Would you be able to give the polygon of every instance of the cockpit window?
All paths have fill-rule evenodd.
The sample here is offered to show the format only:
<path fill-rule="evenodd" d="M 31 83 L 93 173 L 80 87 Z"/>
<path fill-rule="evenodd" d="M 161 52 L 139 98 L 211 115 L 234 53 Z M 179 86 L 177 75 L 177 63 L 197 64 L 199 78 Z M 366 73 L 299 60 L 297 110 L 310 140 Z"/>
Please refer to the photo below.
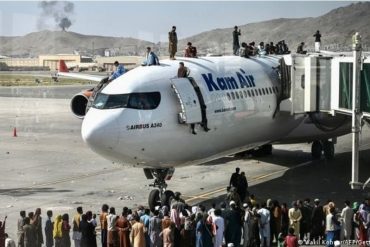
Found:
<path fill-rule="evenodd" d="M 134 93 L 130 94 L 129 99 L 128 108 L 138 109 L 149 110 L 157 108 L 160 102 L 160 93 L 158 92 L 154 92 L 152 93 Z"/>
<path fill-rule="evenodd" d="M 93 104 L 93 107 L 99 109 L 109 109 L 122 108 L 127 107 L 128 102 L 129 94 L 114 95 L 109 95 L 101 93 L 99 93 L 96 97 Z"/>
<path fill-rule="evenodd" d="M 107 109 L 124 108 L 128 108 L 144 110 L 151 110 L 157 108 L 160 102 L 161 97 L 159 92 L 151 92 L 147 93 L 134 93 L 128 94 L 110 95 L 102 93 L 99 93 L 94 100 L 93 107 L 99 109 Z"/>

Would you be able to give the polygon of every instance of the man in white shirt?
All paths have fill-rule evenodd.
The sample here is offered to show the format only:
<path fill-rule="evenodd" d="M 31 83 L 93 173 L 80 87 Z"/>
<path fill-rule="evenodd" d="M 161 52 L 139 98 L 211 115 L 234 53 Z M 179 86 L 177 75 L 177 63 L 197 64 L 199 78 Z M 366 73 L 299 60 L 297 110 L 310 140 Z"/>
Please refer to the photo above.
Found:
<path fill-rule="evenodd" d="M 16 247 L 15 241 L 10 238 L 9 237 L 7 233 L 5 233 L 5 247 Z"/>
<path fill-rule="evenodd" d="M 263 207 L 256 212 L 261 216 L 260 235 L 261 242 L 261 246 L 265 247 L 269 247 L 270 245 L 270 213 L 268 209 L 266 207 L 266 203 L 263 203 L 262 206 Z"/>
<path fill-rule="evenodd" d="M 345 202 L 345 206 L 342 211 L 341 213 L 342 223 L 341 240 L 349 240 L 351 239 L 352 229 L 352 221 L 354 213 L 352 208 L 350 207 L 350 203 L 347 199 Z"/>

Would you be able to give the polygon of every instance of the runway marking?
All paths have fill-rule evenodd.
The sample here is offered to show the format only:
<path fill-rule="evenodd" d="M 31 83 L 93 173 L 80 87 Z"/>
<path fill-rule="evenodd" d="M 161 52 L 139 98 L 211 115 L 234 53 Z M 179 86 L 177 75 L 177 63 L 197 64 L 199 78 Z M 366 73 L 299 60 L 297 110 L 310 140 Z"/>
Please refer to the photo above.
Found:
<path fill-rule="evenodd" d="M 276 174 L 285 172 L 289 170 L 292 170 L 298 168 L 302 168 L 300 167 L 306 166 L 312 163 L 312 161 L 308 161 L 303 163 L 302 163 L 290 168 L 286 168 L 278 170 L 277 171 L 262 175 L 255 177 L 251 177 L 253 178 L 249 181 L 251 182 L 253 182 L 272 176 Z M 188 203 L 195 200 L 200 199 L 213 199 L 207 196 L 209 196 L 224 191 L 226 192 L 226 185 L 225 187 L 219 188 L 215 190 L 203 194 L 192 196 L 183 196 L 185 197 L 189 197 L 189 199 L 185 200 Z"/>

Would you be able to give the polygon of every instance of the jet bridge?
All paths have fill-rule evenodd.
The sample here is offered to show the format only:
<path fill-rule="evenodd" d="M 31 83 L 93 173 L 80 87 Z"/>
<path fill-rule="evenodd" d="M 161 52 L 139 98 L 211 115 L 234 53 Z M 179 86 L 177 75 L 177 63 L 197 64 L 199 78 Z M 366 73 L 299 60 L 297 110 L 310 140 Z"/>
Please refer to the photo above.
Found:
<path fill-rule="evenodd" d="M 359 180 L 359 151 L 360 147 L 359 136 L 361 132 L 361 127 L 365 121 L 370 122 L 370 58 L 362 55 L 361 43 L 357 42 L 353 47 L 353 52 L 352 56 L 346 56 L 333 53 L 329 55 L 318 53 L 306 55 L 288 55 L 283 57 L 280 64 L 281 93 L 285 94 L 281 96 L 280 111 L 286 111 L 292 114 L 301 114 L 324 113 L 334 116 L 339 114 L 343 114 L 352 118 L 352 134 L 353 138 L 352 153 L 352 176 L 350 184 L 352 189 L 358 189 L 365 188 L 370 181 L 370 177 L 367 182 L 361 183 Z"/>

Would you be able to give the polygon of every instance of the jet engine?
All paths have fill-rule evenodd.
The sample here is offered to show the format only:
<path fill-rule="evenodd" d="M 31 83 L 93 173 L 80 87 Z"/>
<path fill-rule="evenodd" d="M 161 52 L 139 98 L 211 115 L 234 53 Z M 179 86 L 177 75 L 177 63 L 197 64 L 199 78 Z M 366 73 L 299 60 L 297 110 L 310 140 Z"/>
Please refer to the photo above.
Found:
<path fill-rule="evenodd" d="M 71 101 L 70 106 L 71 110 L 76 117 L 82 119 L 83 119 L 86 113 L 86 110 L 89 99 L 84 93 L 81 93 L 74 95 Z"/>

